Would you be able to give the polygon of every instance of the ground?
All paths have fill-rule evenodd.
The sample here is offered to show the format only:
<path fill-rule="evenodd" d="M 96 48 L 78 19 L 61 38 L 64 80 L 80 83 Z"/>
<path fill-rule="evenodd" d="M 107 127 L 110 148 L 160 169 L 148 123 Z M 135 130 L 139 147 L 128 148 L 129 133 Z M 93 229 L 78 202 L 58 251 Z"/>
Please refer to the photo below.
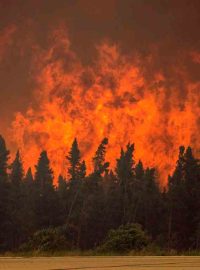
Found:
<path fill-rule="evenodd" d="M 149 270 L 188 270 L 190 269 L 195 270 L 200 269 L 200 257 L 187 257 L 183 256 L 179 257 L 134 257 L 128 256 L 130 257 L 46 257 L 22 258 L 0 257 L 0 270 L 86 270 L 90 269 L 95 270 L 95 269 L 112 270 L 116 269 L 125 270 L 133 269 L 144 270 L 148 269 Z"/>

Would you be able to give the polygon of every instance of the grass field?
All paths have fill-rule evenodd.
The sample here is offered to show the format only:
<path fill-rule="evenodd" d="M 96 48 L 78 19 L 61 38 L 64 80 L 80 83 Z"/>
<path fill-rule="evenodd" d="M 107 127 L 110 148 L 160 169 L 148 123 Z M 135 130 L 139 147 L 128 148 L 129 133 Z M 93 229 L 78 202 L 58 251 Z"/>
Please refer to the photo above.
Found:
<path fill-rule="evenodd" d="M 152 270 L 154 269 L 157 270 L 161 269 L 166 270 L 188 270 L 190 269 L 195 270 L 200 269 L 200 257 L 188 257 L 184 256 L 176 257 L 130 257 L 132 256 L 122 257 L 117 256 L 115 257 L 45 257 L 23 258 L 17 257 L 13 258 L 9 257 L 0 257 L 0 270 L 82 270 L 93 269 L 91 270 L 100 269 L 109 270 L 118 269 L 123 270 L 130 269 L 147 270 L 145 269 Z"/>

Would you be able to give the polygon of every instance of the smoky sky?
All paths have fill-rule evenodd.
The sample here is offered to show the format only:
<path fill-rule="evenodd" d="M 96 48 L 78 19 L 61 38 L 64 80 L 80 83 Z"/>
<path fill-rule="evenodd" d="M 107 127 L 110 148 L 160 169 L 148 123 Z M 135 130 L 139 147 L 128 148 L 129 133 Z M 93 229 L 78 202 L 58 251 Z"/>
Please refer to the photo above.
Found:
<path fill-rule="evenodd" d="M 48 47 L 49 36 L 53 28 L 61 24 L 65 25 L 70 39 L 72 48 L 84 65 L 91 65 L 96 55 L 96 45 L 105 40 L 119 45 L 122 53 L 126 55 L 138 54 L 145 58 L 152 53 L 154 57 L 149 69 L 144 71 L 147 77 L 151 78 L 151 71 L 160 70 L 168 76 L 175 76 L 172 71 L 174 66 L 179 65 L 183 65 L 188 74 L 188 77 L 193 81 L 199 80 L 200 70 L 199 64 L 191 61 L 187 56 L 187 52 L 194 51 L 199 53 L 200 47 L 200 36 L 199 32 L 200 20 L 200 0 L 14 0 L 0 0 L 0 43 L 0 133 L 6 133 L 13 118 L 16 111 L 24 111 L 32 100 L 32 94 L 34 87 L 34 83 L 31 79 L 31 61 L 33 52 L 31 47 L 33 42 L 44 49 Z M 11 32 L 10 36 L 6 36 L 7 31 Z M 183 92 L 184 94 L 184 86 L 182 86 Z"/>

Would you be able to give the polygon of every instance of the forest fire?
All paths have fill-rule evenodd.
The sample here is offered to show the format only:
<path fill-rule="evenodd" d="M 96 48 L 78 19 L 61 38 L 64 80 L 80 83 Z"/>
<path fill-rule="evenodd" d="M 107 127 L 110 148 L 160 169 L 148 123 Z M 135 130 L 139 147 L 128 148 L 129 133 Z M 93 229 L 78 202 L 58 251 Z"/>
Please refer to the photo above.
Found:
<path fill-rule="evenodd" d="M 127 257 L 158 256 L 200 255 L 200 142 L 199 138 L 200 124 L 200 40 L 199 36 L 200 14 L 200 0 L 150 0 L 83 0 L 64 1 L 40 0 L 0 0 L 0 183 L 0 255 L 47 256 L 47 257 L 62 253 L 64 257 L 88 255 L 97 257 L 115 255 L 117 261 L 121 264 L 121 254 Z M 95 267 L 106 267 L 104 259 L 100 259 Z M 112 259 L 112 268 L 125 266 L 116 264 Z M 67 260 L 64 267 L 70 268 L 71 262 Z M 193 261 L 188 262 L 186 268 L 191 268 Z"/>
<path fill-rule="evenodd" d="M 12 126 L 12 138 L 20 148 L 26 169 L 36 163 L 41 149 L 47 150 L 56 176 L 60 173 L 66 173 L 65 158 L 74 138 L 78 139 L 83 159 L 86 160 L 88 169 L 90 170 L 93 153 L 102 139 L 108 136 L 109 142 L 107 154 L 107 160 L 111 162 L 111 168 L 115 167 L 116 156 L 119 156 L 120 148 L 125 146 L 128 142 L 135 142 L 135 160 L 141 159 L 146 166 L 155 166 L 158 170 L 162 184 L 166 183 L 168 175 L 172 170 L 177 158 L 178 149 L 180 145 L 191 145 L 197 152 L 199 148 L 199 143 L 196 139 L 200 123 L 199 117 L 200 113 L 199 99 L 200 101 L 199 82 L 191 83 L 184 69 L 178 66 L 174 67 L 174 73 L 177 79 L 167 77 L 161 72 L 155 72 L 149 80 L 145 70 L 151 69 L 151 57 L 146 58 L 136 57 L 127 57 L 120 53 L 120 48 L 105 42 L 97 47 L 98 55 L 96 62 L 89 66 L 83 66 L 74 52 L 70 45 L 70 41 L 65 31 L 59 29 L 53 32 L 47 51 L 43 50 L 38 46 L 33 47 L 32 75 L 37 85 L 34 91 L 35 100 L 25 113 L 17 113 Z M 194 53 L 191 56 L 191 61 L 199 62 L 199 56 Z M 181 84 L 184 84 L 185 98 L 181 95 Z"/>

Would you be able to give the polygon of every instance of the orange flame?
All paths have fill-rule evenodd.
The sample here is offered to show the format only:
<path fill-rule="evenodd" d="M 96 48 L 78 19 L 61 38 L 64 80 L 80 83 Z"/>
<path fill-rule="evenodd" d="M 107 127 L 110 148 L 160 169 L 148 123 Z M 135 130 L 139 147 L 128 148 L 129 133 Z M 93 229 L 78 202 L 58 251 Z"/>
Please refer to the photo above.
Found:
<path fill-rule="evenodd" d="M 179 145 L 192 145 L 196 150 L 200 149 L 197 139 L 200 122 L 200 104 L 199 83 L 194 84 L 190 83 L 183 70 L 175 71 L 180 73 L 187 92 L 187 98 L 182 102 L 180 98 L 180 91 L 177 91 L 177 84 L 169 83 L 170 79 L 165 77 L 161 72 L 154 74 L 150 81 L 145 78 L 142 67 L 149 64 L 138 57 L 128 58 L 121 54 L 117 46 L 104 43 L 97 47 L 98 53 L 98 58 L 94 64 L 85 68 L 70 47 L 70 42 L 65 32 L 59 29 L 52 36 L 48 50 L 44 51 L 38 47 L 34 47 L 33 75 L 37 85 L 34 96 L 35 100 L 25 114 L 17 113 L 13 126 L 13 139 L 19 146 L 22 152 L 25 167 L 32 166 L 36 163 L 41 150 L 46 149 L 52 162 L 52 166 L 56 175 L 66 171 L 65 157 L 75 137 L 78 139 L 83 157 L 91 168 L 91 157 L 103 137 L 109 137 L 109 143 L 107 155 L 107 160 L 111 162 L 111 167 L 115 167 L 115 159 L 119 156 L 120 148 L 129 142 L 134 142 L 136 147 L 135 156 L 136 160 L 141 159 L 148 166 L 156 166 L 160 174 L 161 183 L 166 184 L 167 176 L 174 168 Z"/>

